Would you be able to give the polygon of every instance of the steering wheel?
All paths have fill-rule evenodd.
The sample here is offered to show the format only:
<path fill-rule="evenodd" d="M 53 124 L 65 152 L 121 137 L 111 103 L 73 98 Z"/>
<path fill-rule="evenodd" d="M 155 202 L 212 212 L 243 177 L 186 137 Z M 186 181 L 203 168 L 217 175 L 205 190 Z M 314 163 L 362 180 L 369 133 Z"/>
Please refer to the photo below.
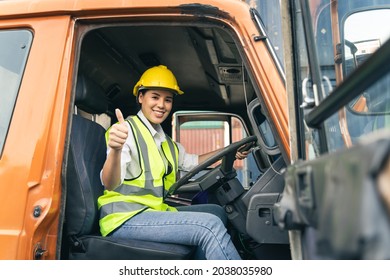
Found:
<path fill-rule="evenodd" d="M 191 170 L 172 185 L 170 189 L 169 194 L 173 194 L 181 187 L 187 183 L 192 178 L 201 171 L 204 170 L 211 165 L 222 159 L 220 170 L 223 171 L 218 175 L 229 174 L 233 169 L 233 164 L 235 160 L 235 156 L 238 150 L 242 150 L 243 151 L 248 149 L 254 144 L 257 139 L 257 136 L 250 136 L 238 141 L 233 143 L 227 146 Z M 212 169 L 202 176 L 202 178 L 206 178 L 215 169 Z"/>

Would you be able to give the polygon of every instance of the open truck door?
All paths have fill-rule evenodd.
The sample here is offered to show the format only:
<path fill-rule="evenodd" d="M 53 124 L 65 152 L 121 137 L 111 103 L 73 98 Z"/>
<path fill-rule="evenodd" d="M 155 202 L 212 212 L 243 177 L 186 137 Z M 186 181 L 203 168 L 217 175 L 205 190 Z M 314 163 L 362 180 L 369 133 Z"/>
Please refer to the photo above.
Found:
<path fill-rule="evenodd" d="M 291 150 L 292 163 L 285 174 L 286 186 L 281 200 L 277 207 L 278 224 L 289 231 L 294 259 L 388 259 L 390 255 L 390 201 L 389 196 L 390 128 L 390 24 L 390 7 L 388 1 L 322 1 L 291 0 L 283 7 L 290 22 L 286 23 L 285 36 L 287 74 L 287 89 L 289 97 L 290 121 L 292 143 Z"/>

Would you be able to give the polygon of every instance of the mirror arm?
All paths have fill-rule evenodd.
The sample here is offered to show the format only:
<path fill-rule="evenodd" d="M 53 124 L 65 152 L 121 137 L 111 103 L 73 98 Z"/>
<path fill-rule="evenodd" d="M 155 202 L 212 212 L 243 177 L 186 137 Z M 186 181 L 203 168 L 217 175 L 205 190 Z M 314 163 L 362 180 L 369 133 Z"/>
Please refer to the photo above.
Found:
<path fill-rule="evenodd" d="M 351 52 L 355 58 L 355 55 L 358 50 L 358 49 L 354 43 L 350 41 L 345 39 L 345 45 L 349 47 Z"/>
<path fill-rule="evenodd" d="M 357 67 L 356 53 L 358 50 L 358 49 L 355 44 L 345 39 L 344 42 L 345 46 L 349 47 L 350 50 L 352 55 L 353 55 L 355 67 Z M 336 48 L 335 63 L 339 64 L 342 63 L 343 59 L 342 45 L 340 43 L 336 45 Z"/>

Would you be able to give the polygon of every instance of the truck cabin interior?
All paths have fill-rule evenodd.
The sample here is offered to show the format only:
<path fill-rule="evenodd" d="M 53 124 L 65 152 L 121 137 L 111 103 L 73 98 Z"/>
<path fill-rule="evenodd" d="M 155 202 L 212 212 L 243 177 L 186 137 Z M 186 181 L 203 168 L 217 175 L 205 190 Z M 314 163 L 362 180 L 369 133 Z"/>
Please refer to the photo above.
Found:
<path fill-rule="evenodd" d="M 103 187 L 99 188 L 99 173 L 105 158 L 104 130 L 116 121 L 114 109 L 120 108 L 125 117 L 137 113 L 139 108 L 132 93 L 134 86 L 144 71 L 150 67 L 162 64 L 167 66 L 175 75 L 183 95 L 175 97 L 172 111 L 192 111 L 197 110 L 227 112 L 239 115 L 247 124 L 249 135 L 254 135 L 252 127 L 258 125 L 248 115 L 248 104 L 257 97 L 252 81 L 247 61 L 242 59 L 242 48 L 236 35 L 226 26 L 211 22 L 191 23 L 193 22 L 179 23 L 163 21 L 145 24 L 120 22 L 94 24 L 79 22 L 78 29 L 79 42 L 76 60 L 74 115 L 71 122 L 70 145 L 66 166 L 65 187 L 67 191 L 66 208 L 63 230 L 61 259 L 187 259 L 193 257 L 194 248 L 175 244 L 160 244 L 152 242 L 130 241 L 117 242 L 100 236 L 98 230 L 98 216 L 95 199 L 103 192 Z M 267 168 L 263 157 L 267 156 L 259 149 L 255 154 L 255 160 L 264 164 L 258 168 L 271 173 L 262 183 L 255 182 L 252 187 L 244 186 L 246 190 L 237 206 L 240 210 L 239 223 L 245 233 L 231 234 L 237 244 L 244 239 L 251 252 L 243 257 L 250 259 L 284 259 L 289 258 L 288 242 L 285 233 L 281 233 L 276 227 L 266 229 L 262 235 L 262 218 L 270 218 L 268 213 L 259 214 L 258 209 L 249 215 L 248 208 L 254 197 L 258 200 L 263 189 L 277 196 L 283 191 L 283 178 L 274 168 Z M 173 129 L 169 120 L 162 125 L 164 129 L 169 135 Z M 266 112 L 259 106 L 258 114 L 265 120 Z M 280 168 L 284 166 L 283 158 L 279 156 Z M 262 250 L 271 244 L 273 250 Z M 92 144 L 92 150 L 85 147 Z M 87 182 L 80 179 L 87 177 Z M 240 248 L 244 252 L 248 248 Z"/>
<path fill-rule="evenodd" d="M 185 93 L 174 100 L 174 110 L 197 110 L 228 111 L 242 115 L 246 118 L 246 103 L 255 98 L 254 90 L 243 70 L 243 63 L 237 47 L 231 34 L 223 28 L 216 26 L 176 26 L 159 24 L 151 26 L 126 26 L 102 27 L 86 33 L 81 46 L 80 56 L 79 73 L 94 82 L 101 88 L 105 95 L 96 98 L 105 100 L 106 111 L 111 117 L 115 107 L 119 107 L 125 115 L 136 114 L 139 108 L 132 93 L 134 86 L 143 72 L 150 67 L 162 64 L 167 66 L 175 75 L 180 87 Z"/>

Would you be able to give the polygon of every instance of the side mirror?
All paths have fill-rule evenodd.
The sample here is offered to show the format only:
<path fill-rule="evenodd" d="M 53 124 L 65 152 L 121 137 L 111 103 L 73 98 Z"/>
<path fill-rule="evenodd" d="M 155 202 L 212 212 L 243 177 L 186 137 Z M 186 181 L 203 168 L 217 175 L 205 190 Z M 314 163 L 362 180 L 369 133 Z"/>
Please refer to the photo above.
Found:
<path fill-rule="evenodd" d="M 373 53 L 387 41 L 390 37 L 390 8 L 382 8 L 369 10 L 359 11 L 348 15 L 342 23 L 341 35 L 343 71 L 344 78 L 351 74 L 357 68 Z M 390 82 L 390 73 L 380 80 L 373 86 L 369 88 L 351 103 L 349 107 L 354 113 L 369 114 L 377 114 L 390 113 L 390 93 L 386 93 L 386 89 Z"/>
<path fill-rule="evenodd" d="M 371 54 L 377 50 L 390 36 L 390 8 L 384 8 L 382 9 L 366 10 L 353 13 L 346 17 L 342 26 L 342 43 L 344 47 L 343 51 L 343 66 L 344 76 L 348 75 L 366 59 Z"/>

